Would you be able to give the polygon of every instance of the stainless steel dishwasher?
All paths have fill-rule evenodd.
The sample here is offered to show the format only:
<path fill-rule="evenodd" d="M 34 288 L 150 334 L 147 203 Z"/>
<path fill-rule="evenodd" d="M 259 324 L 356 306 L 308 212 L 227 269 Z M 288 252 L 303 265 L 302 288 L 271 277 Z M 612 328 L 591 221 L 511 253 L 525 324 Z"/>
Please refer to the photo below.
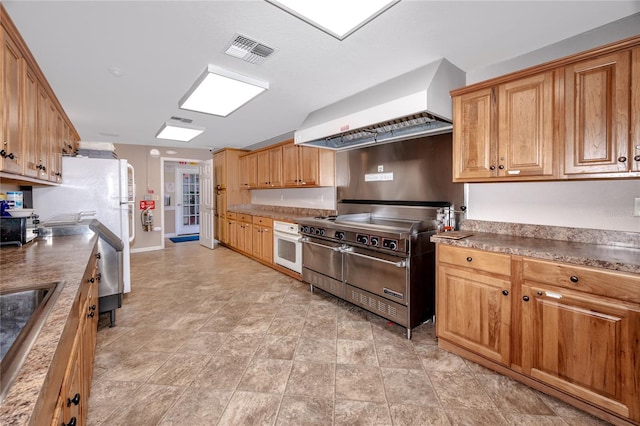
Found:
<path fill-rule="evenodd" d="M 116 310 L 122 306 L 124 287 L 123 262 L 123 254 L 124 244 L 122 240 L 97 219 L 73 222 L 53 221 L 43 224 L 39 229 L 39 237 L 73 235 L 94 233 L 98 235 L 98 250 L 99 306 L 99 313 L 110 312 L 110 327 L 115 326 L 116 316 Z"/>

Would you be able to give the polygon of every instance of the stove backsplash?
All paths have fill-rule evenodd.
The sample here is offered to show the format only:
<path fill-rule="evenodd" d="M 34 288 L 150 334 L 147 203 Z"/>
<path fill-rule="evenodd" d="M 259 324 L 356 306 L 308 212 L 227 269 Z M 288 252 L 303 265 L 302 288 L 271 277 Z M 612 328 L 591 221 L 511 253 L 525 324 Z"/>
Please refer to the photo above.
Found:
<path fill-rule="evenodd" d="M 452 183 L 452 134 L 439 135 L 339 152 L 336 153 L 336 179 L 338 206 L 338 212 L 341 213 L 340 200 L 423 201 L 445 201 L 451 203 L 457 212 L 464 201 L 464 184 Z"/>

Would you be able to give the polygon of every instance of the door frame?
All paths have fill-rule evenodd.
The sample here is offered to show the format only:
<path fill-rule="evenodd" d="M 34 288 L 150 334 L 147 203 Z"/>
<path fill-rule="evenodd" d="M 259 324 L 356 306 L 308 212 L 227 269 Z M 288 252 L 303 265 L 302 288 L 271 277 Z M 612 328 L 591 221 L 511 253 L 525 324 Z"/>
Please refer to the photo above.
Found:
<path fill-rule="evenodd" d="M 175 169 L 175 178 L 176 186 L 175 184 L 176 203 L 175 207 L 176 211 L 175 218 L 175 224 L 174 222 L 176 236 L 186 234 L 179 232 L 180 223 L 182 222 L 182 213 L 178 214 L 178 193 L 181 197 L 180 203 L 184 199 L 184 195 L 182 191 L 182 185 L 178 186 L 178 178 L 180 174 L 187 173 L 196 175 L 200 175 L 200 163 L 197 165 L 177 165 Z M 198 227 L 198 234 L 200 229 L 200 220 L 197 225 Z M 197 195 L 200 197 L 200 188 Z M 179 207 L 184 207 L 181 203 Z M 198 218 L 201 216 L 198 212 Z M 195 225 L 188 225 L 191 226 L 197 226 Z"/>
<path fill-rule="evenodd" d="M 164 178 L 165 162 L 170 163 L 187 162 L 191 162 L 200 164 L 204 160 L 196 159 L 183 158 L 167 157 L 160 157 L 160 171 L 161 169 L 160 178 L 160 198 L 158 202 L 160 206 L 161 239 L 161 248 L 165 250 L 165 225 L 164 227 L 165 219 L 164 197 L 165 195 L 165 180 Z"/>

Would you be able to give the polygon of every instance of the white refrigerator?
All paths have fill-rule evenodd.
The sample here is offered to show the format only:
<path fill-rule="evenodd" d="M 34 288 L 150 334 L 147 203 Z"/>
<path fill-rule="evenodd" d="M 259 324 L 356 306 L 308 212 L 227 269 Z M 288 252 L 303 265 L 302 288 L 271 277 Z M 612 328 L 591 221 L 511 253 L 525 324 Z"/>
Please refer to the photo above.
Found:
<path fill-rule="evenodd" d="M 123 256 L 124 293 L 131 292 L 130 265 L 130 246 L 135 236 L 135 225 L 133 221 L 135 198 L 135 177 L 133 168 L 125 159 L 112 159 L 73 157 L 63 157 L 63 171 L 62 182 L 59 186 L 49 187 L 33 187 L 33 206 L 42 224 L 53 217 L 67 217 L 71 220 L 81 212 L 95 212 L 94 218 L 98 220 L 121 239 L 124 245 Z"/>

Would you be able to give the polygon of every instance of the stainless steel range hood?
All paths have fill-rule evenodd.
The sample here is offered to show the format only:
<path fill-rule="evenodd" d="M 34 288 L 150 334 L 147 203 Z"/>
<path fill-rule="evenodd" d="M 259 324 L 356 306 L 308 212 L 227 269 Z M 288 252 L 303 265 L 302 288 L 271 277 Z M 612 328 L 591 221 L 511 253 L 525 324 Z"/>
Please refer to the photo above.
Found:
<path fill-rule="evenodd" d="M 330 105 L 310 113 L 300 127 L 294 134 L 295 143 L 336 150 L 350 149 L 367 145 L 405 140 L 426 135 L 443 133 L 452 131 L 452 106 L 449 91 L 465 85 L 465 73 L 445 59 L 442 59 L 377 85 Z"/>

